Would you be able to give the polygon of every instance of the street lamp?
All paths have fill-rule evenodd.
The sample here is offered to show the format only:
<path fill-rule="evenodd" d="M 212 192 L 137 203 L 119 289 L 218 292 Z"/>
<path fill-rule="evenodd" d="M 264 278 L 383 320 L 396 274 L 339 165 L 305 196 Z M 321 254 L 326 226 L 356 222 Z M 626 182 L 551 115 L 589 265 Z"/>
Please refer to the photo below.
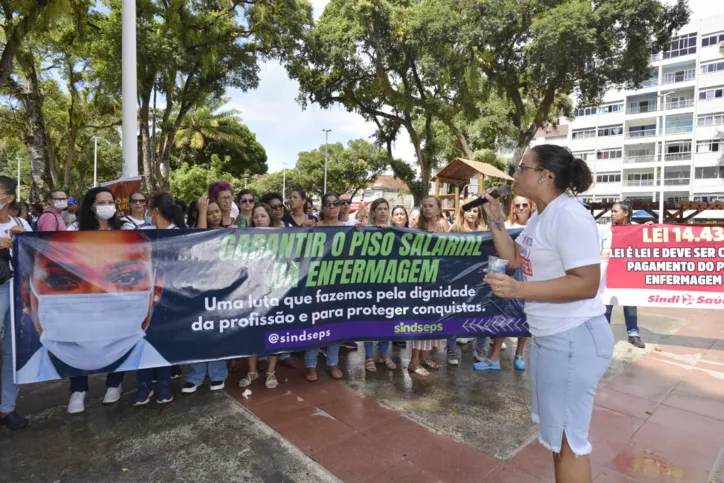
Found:
<path fill-rule="evenodd" d="M 97 136 L 93 136 L 94 142 L 94 160 L 93 181 L 93 186 L 96 187 L 98 186 L 97 179 Z"/>
<path fill-rule="evenodd" d="M 659 210 L 659 224 L 663 224 L 664 220 L 664 180 L 665 160 L 666 138 L 665 140 L 666 132 L 666 98 L 675 92 L 671 91 L 670 92 L 658 95 L 662 101 L 663 112 L 662 131 L 662 146 L 660 174 Z"/>
<path fill-rule="evenodd" d="M 283 179 L 282 196 L 282 200 L 283 204 L 285 203 L 286 199 L 286 169 L 287 164 L 283 164 Z"/>
<path fill-rule="evenodd" d="M 327 191 L 327 175 L 328 153 L 328 134 L 333 130 L 329 129 L 322 129 L 323 132 L 325 132 L 325 150 L 324 173 L 324 187 L 323 191 L 326 195 Z"/>
<path fill-rule="evenodd" d="M 136 0 L 122 0 L 122 147 L 123 153 L 122 178 L 134 177 L 138 175 L 137 114 L 137 78 L 136 23 Z"/>

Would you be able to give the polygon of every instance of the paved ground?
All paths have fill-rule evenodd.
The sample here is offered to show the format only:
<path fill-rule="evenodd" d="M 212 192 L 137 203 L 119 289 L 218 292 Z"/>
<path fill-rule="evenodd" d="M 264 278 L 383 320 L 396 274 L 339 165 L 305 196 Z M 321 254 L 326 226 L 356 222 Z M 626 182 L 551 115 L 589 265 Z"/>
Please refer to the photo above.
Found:
<path fill-rule="evenodd" d="M 86 415 L 73 417 L 66 415 L 67 389 L 65 383 L 38 384 L 25 388 L 19 409 L 33 415 L 32 428 L 22 432 L 0 431 L 0 481 L 120 482 L 163 481 L 330 481 L 330 472 L 344 482 L 491 482 L 528 483 L 553 481 L 551 456 L 535 440 L 536 428 L 530 421 L 530 400 L 527 374 L 512 370 L 513 345 L 504 353 L 503 370 L 495 375 L 472 372 L 472 346 L 463 346 L 460 367 L 445 367 L 443 352 L 434 356 L 444 367 L 428 380 L 413 379 L 403 370 L 366 373 L 362 366 L 363 354 L 361 350 L 343 356 L 344 384 L 323 377 L 316 385 L 302 380 L 302 370 L 279 370 L 280 387 L 272 392 L 256 382 L 248 400 L 235 385 L 240 373 L 231 376 L 226 395 L 203 392 L 192 396 L 180 397 L 164 410 L 131 408 L 125 404 L 101 408 L 102 379 L 94 381 L 92 402 Z M 717 311 L 648 311 L 640 316 L 643 339 L 650 343 L 645 352 L 626 344 L 621 312 L 615 312 L 614 327 L 618 341 L 613 365 L 597 398 L 591 431 L 595 482 L 724 482 L 724 326 Z M 407 361 L 406 351 L 395 350 L 393 357 L 402 369 Z"/>

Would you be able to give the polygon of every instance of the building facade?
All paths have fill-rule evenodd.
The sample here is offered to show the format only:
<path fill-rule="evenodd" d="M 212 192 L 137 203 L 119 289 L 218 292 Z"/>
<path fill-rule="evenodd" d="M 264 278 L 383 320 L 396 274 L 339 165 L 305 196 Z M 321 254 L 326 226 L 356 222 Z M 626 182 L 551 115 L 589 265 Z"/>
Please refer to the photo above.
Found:
<path fill-rule="evenodd" d="M 599 106 L 576 106 L 576 118 L 555 130 L 539 132 L 531 145 L 548 143 L 568 146 L 574 154 L 587 162 L 594 174 L 595 184 L 580 198 L 590 201 L 610 202 L 623 198 L 644 201 L 658 201 L 661 191 L 666 201 L 724 201 L 724 15 L 695 21 L 677 33 L 667 51 L 651 56 L 651 76 L 639 90 L 609 91 Z"/>

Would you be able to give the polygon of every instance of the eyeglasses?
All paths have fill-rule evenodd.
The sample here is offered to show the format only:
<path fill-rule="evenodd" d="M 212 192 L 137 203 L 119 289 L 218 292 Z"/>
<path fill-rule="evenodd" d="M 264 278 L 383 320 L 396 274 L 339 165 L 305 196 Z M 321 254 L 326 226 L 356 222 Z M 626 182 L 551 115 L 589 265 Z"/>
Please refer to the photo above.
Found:
<path fill-rule="evenodd" d="M 524 203 L 522 204 L 516 204 L 514 205 L 516 209 L 527 208 L 530 206 L 528 203 Z"/>
<path fill-rule="evenodd" d="M 517 167 L 517 171 L 520 173 L 526 170 L 526 169 L 530 169 L 538 171 L 542 169 L 538 167 L 527 166 L 521 162 Z"/>
<path fill-rule="evenodd" d="M 351 200 L 339 200 L 339 202 L 338 202 L 340 206 L 350 206 L 351 204 Z"/>
<path fill-rule="evenodd" d="M 146 204 L 146 200 L 144 199 L 132 199 L 130 200 L 131 204 Z"/>
<path fill-rule="evenodd" d="M 52 198 L 53 201 L 67 201 L 67 197 L 62 197 L 64 198 Z"/>
<path fill-rule="evenodd" d="M 223 196 L 218 198 L 219 201 L 230 201 L 234 198 L 232 196 L 228 195 L 227 196 Z"/>
<path fill-rule="evenodd" d="M 323 203 L 322 205 L 327 208 L 335 207 L 339 207 L 342 202 L 343 204 L 343 201 L 336 200 L 334 201 L 328 201 Z"/>
<path fill-rule="evenodd" d="M 240 198 L 240 203 L 245 203 L 245 204 L 249 203 L 253 203 L 254 201 L 252 197 L 252 199 L 246 198 L 242 198 L 241 200 Z M 231 199 L 230 197 L 227 199 Z M 222 197 L 221 199 L 223 199 Z"/>
<path fill-rule="evenodd" d="M 282 204 L 277 204 L 273 205 L 269 205 L 272 210 L 282 209 L 284 205 Z"/>

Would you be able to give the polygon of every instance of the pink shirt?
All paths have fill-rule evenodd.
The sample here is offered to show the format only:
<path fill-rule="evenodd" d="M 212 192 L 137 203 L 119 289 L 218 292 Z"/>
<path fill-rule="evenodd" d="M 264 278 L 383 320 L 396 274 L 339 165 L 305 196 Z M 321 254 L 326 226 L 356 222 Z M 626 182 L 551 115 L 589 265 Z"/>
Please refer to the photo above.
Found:
<path fill-rule="evenodd" d="M 61 215 L 54 210 L 46 210 L 38 219 L 36 231 L 66 231 L 67 228 L 63 220 Z"/>

